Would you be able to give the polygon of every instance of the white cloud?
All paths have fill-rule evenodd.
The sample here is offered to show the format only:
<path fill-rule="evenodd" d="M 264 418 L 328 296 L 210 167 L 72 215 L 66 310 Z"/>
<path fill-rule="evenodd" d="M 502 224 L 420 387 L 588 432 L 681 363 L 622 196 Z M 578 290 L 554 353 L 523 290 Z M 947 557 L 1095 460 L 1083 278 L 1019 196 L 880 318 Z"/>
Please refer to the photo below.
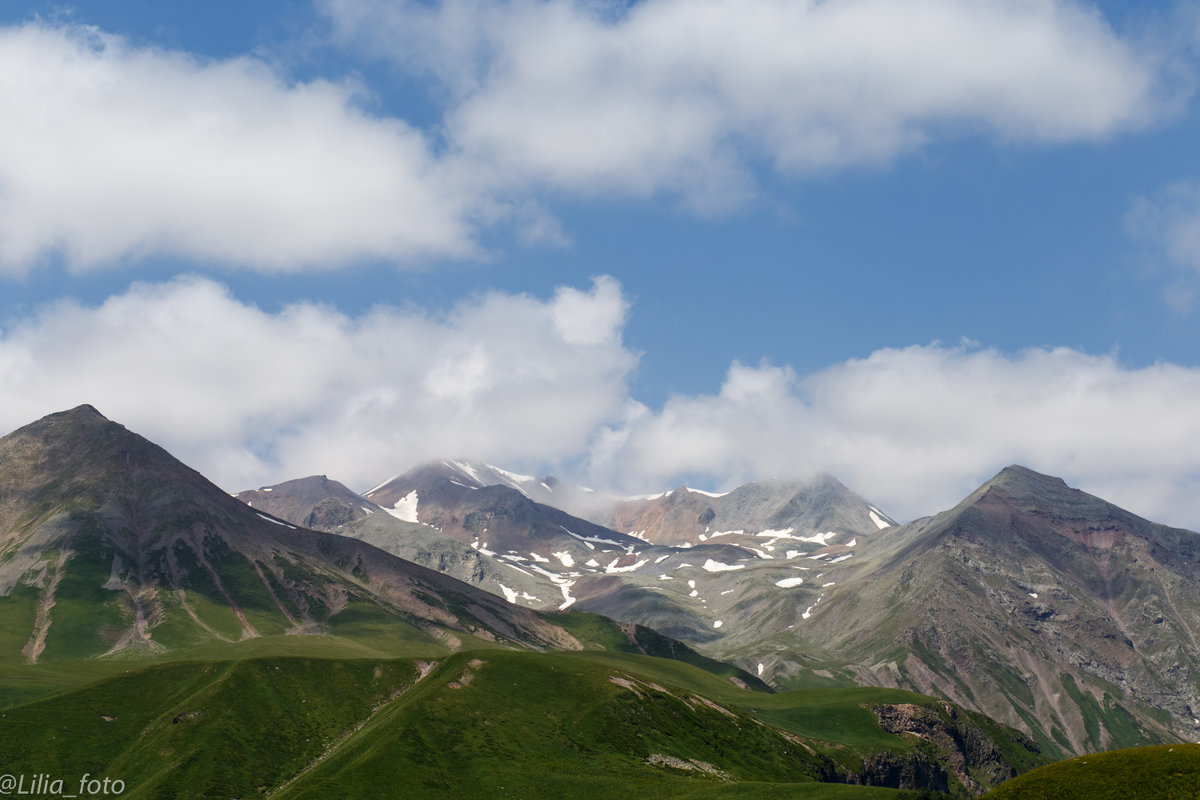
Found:
<path fill-rule="evenodd" d="M 0 430 L 10 430 L 52 411 L 88 402 L 107 416 L 156 441 L 230 491 L 322 472 L 360 489 L 426 458 L 465 455 L 510 463 L 552 462 L 564 453 L 583 451 L 593 430 L 616 414 L 625 400 L 625 378 L 637 360 L 620 342 L 625 302 L 612 279 L 599 278 L 591 291 L 562 290 L 551 300 L 494 293 L 460 304 L 441 318 L 381 306 L 357 318 L 315 304 L 297 304 L 272 314 L 234 299 L 222 285 L 193 276 L 162 284 L 139 284 L 93 308 L 64 300 L 0 333 Z M 563 302 L 590 321 L 583 339 L 559 325 Z"/>
<path fill-rule="evenodd" d="M 0 29 L 0 106 L 5 110 L 0 132 L 0 272 L 22 273 L 52 253 L 61 254 L 72 268 L 83 269 L 135 257 L 161 254 L 276 270 L 328 267 L 363 258 L 411 259 L 433 255 L 465 256 L 473 251 L 470 195 L 451 167 L 432 156 L 425 135 L 399 120 L 372 118 L 357 107 L 355 86 L 318 81 L 288 84 L 257 59 L 245 58 L 206 62 L 178 53 L 136 47 L 90 28 L 29 25 Z"/>
<path fill-rule="evenodd" d="M 773 475 L 799 476 L 827 470 L 894 515 L 911 518 L 948 508 L 1005 465 L 1019 463 L 1052 474 L 1155 520 L 1196 527 L 1200 518 L 1200 370 L 1162 364 L 1131 370 L 1109 356 L 1092 356 L 1068 349 L 1032 349 L 1012 356 L 967 345 L 955 348 L 932 345 L 879 351 L 801 379 L 784 368 L 733 366 L 717 396 L 673 397 L 659 413 L 632 405 L 621 423 L 597 438 L 593 468 L 597 474 L 624 480 L 640 488 L 669 485 L 672 476 L 684 473 L 709 475 L 716 488 L 728 488 L 739 481 Z"/>
<path fill-rule="evenodd" d="M 1153 121 L 1167 109 L 1159 56 L 1118 36 L 1093 7 L 1070 0 L 725 0 L 646 0 L 632 4 L 567 0 L 441 0 L 430 5 L 410 0 L 324 0 L 322 4 L 343 42 L 394 60 L 420 75 L 437 75 L 448 98 L 447 134 L 465 156 L 497 172 L 503 185 L 529 183 L 589 192 L 612 191 L 642 195 L 668 190 L 703 208 L 730 205 L 752 190 L 748 164 L 763 160 L 790 174 L 891 159 L 939 135 L 974 131 L 1004 140 L 1046 142 L 1094 139 Z"/>
<path fill-rule="evenodd" d="M 347 46 L 395 59 L 427 83 L 443 117 L 421 131 L 400 118 L 366 114 L 355 82 L 291 81 L 255 57 L 203 61 L 187 54 L 137 46 L 92 28 L 32 23 L 0 30 L 0 273 L 20 274 L 57 255 L 76 271 L 157 255 L 271 271 L 328 269 L 371 258 L 398 261 L 475 255 L 480 231 L 507 225 L 527 244 L 564 244 L 569 237 L 541 203 L 548 197 L 672 193 L 701 211 L 728 208 L 754 194 L 754 171 L 764 165 L 794 176 L 854 164 L 885 162 L 941 136 L 976 132 L 1008 142 L 1091 140 L 1154 121 L 1169 107 L 1160 61 L 1114 33 L 1097 13 L 1070 0 L 830 0 L 645 0 L 627 7 L 605 2 L 448 0 L 438 3 L 326 0 L 322 4 Z"/>
<path fill-rule="evenodd" d="M 972 344 L 885 349 L 804 377 L 785 367 L 732 365 L 717 394 L 673 397 L 656 410 L 629 396 L 627 381 L 638 359 L 621 341 L 628 305 L 614 279 L 599 277 L 589 291 L 562 287 L 548 299 L 491 292 L 436 316 L 383 305 L 356 318 L 307 302 L 270 313 L 240 301 L 212 280 L 185 276 L 162 284 L 138 284 L 94 307 L 62 300 L 0 332 L 0 430 L 10 430 L 50 412 L 86 403 L 162 445 L 231 491 L 321 472 L 361 489 L 427 458 L 462 456 L 543 474 L 567 464 L 585 464 L 574 477 L 597 487 L 643 493 L 671 486 L 683 477 L 718 490 L 757 478 L 830 472 L 892 515 L 909 518 L 948 508 L 1009 462 L 1049 473 L 1154 520 L 1200 528 L 1200 369 L 1163 364 L 1129 369 L 1114 358 L 1064 349 L 1031 349 L 1012 356 Z"/>

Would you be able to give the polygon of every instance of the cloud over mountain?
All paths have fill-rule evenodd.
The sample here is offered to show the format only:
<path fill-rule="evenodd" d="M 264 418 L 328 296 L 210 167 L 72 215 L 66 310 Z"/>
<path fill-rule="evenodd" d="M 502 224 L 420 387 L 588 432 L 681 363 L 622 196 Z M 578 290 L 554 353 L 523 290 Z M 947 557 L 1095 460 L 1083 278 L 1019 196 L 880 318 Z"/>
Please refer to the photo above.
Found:
<path fill-rule="evenodd" d="M 492 291 L 435 314 L 382 305 L 356 317 L 310 302 L 270 312 L 244 302 L 210 279 L 189 277 L 159 284 L 140 283 L 94 307 L 64 299 L 0 332 L 0 429 L 11 429 L 47 411 L 88 402 L 152 435 L 231 491 L 322 472 L 360 489 L 427 458 L 461 455 L 528 470 L 567 470 L 578 480 L 634 492 L 666 488 L 687 477 L 721 489 L 751 478 L 830 472 L 899 518 L 927 514 L 947 506 L 1000 465 L 1019 461 L 1059 475 L 1145 515 L 1192 527 L 1199 525 L 1200 370 L 1164 364 L 1129 369 L 1116 358 L 1057 347 L 1008 354 L 967 343 L 886 349 L 804 376 L 785 366 L 733 364 L 715 393 L 672 397 L 659 409 L 641 404 L 629 389 L 638 357 L 622 338 L 630 304 L 616 280 L 600 276 L 587 289 L 562 287 L 547 299 Z"/>

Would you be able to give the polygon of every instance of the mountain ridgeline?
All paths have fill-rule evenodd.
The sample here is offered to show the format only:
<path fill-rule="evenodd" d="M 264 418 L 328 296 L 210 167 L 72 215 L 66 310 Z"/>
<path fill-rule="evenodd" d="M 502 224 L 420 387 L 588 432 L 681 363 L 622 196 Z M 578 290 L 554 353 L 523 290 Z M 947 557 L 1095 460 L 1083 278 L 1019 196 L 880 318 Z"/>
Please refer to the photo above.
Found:
<path fill-rule="evenodd" d="M 1028 736 L 961 705 L 892 688 L 854 687 L 772 693 L 759 661 L 744 669 L 711 656 L 747 632 L 723 630 L 760 613 L 745 604 L 766 593 L 779 608 L 794 602 L 799 558 L 816 570 L 841 568 L 869 534 L 799 528 L 696 532 L 697 541 L 663 546 L 568 514 L 524 495 L 511 472 L 506 485 L 471 485 L 453 463 L 391 481 L 362 497 L 325 477 L 302 479 L 233 498 L 152 443 L 85 406 L 48 416 L 0 439 L 0 756 L 19 793 L 68 793 L 55 782 L 68 775 L 101 776 L 128 797 L 391 797 L 398 785 L 414 798 L 521 796 L 589 798 L 787 795 L 857 797 L 903 796 L 904 789 L 969 797 L 1049 760 Z M 370 544 L 365 537 L 467 572 L 475 586 Z M 632 620 L 637 616 L 685 619 L 693 646 Z M 617 622 L 583 609 L 611 603 L 627 619 Z M 883 534 L 884 518 L 871 509 L 859 516 Z M 821 525 L 852 516 L 820 513 Z"/>
<path fill-rule="evenodd" d="M 653 497 L 611 500 L 603 509 L 593 498 L 585 521 L 523 495 L 522 488 L 537 485 L 540 498 L 562 485 L 475 464 L 448 461 L 423 465 L 366 493 L 356 519 L 336 527 L 424 564 L 454 572 L 475 585 L 533 609 L 576 607 L 650 627 L 688 642 L 712 657 L 734 663 L 781 689 L 861 684 L 902 688 L 945 697 L 1027 731 L 1046 752 L 1068 755 L 1118 747 L 1193 739 L 1200 733 L 1200 582 L 1200 536 L 1155 524 L 1051 478 L 1018 466 L 1007 467 L 952 510 L 902 526 L 828 475 L 809 482 L 760 481 L 720 495 L 683 488 Z M 241 496 L 282 517 L 289 484 Z M 504 484 L 483 485 L 483 475 L 504 477 Z"/>

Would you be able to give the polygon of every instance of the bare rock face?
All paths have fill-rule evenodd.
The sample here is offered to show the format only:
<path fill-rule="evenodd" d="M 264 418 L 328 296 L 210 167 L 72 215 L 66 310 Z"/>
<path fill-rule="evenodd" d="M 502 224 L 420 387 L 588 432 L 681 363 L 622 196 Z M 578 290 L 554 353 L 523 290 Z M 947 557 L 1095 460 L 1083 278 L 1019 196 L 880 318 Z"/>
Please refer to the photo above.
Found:
<path fill-rule="evenodd" d="M 908 704 L 877 705 L 872 708 L 885 731 L 901 734 L 931 745 L 943 754 L 946 766 L 957 781 L 974 795 L 978 795 L 995 785 L 1018 774 L 1016 767 L 1006 759 L 994 740 L 979 726 L 966 717 L 951 703 L 941 702 L 934 708 Z M 1009 731 L 1011 738 L 1032 753 L 1038 752 L 1037 744 L 1017 731 Z M 972 774 L 983 776 L 985 783 L 978 782 Z M 895 788 L 910 788 L 904 785 Z"/>

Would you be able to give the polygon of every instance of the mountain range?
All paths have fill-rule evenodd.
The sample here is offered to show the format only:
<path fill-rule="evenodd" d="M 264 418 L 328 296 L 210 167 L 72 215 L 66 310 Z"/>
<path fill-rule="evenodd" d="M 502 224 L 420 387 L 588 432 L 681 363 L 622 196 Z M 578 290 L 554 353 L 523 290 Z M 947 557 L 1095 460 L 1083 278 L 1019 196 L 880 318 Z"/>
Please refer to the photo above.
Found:
<path fill-rule="evenodd" d="M 421 772 L 441 740 L 476 759 L 502 745 L 489 736 L 464 738 L 441 708 L 474 682 L 491 687 L 471 725 L 525 718 L 524 735 L 566 772 L 593 774 L 573 757 L 603 752 L 623 778 L 595 796 L 623 796 L 668 774 L 685 776 L 680 793 L 702 781 L 796 785 L 816 780 L 975 794 L 1052 757 L 1194 738 L 1197 730 L 1197 534 L 1152 523 L 1024 467 L 1007 467 L 951 510 L 903 525 L 829 476 L 752 483 L 721 495 L 685 488 L 637 499 L 613 497 L 464 460 L 425 463 L 359 494 L 324 476 L 304 478 L 231 496 L 157 446 L 83 406 L 46 417 L 0 438 L 0 719 L 34 730 L 38 720 L 88 707 L 78 730 L 136 719 L 106 752 L 111 764 L 146 763 L 144 796 L 248 796 L 287 791 L 314 796 L 358 774 L 316 766 L 383 758 L 374 769 L 426 775 L 430 797 L 462 794 L 461 777 L 448 764 Z M 152 751 L 196 759 L 238 731 L 264 747 L 275 733 L 249 731 L 235 714 L 173 694 L 177 679 L 227 703 L 220 675 L 239 676 L 246 700 L 323 733 L 320 748 L 287 737 L 288 767 L 269 759 L 222 788 L 190 789 L 153 764 Z M 320 717 L 261 693 L 249 676 L 278 668 L 321 686 L 325 660 L 375 665 L 340 690 L 360 698 L 361 710 Z M 46 752 L 60 765 L 94 764 L 87 737 L 7 739 L 3 763 L 32 771 Z M 521 682 L 533 674 L 621 690 L 592 690 L 603 727 L 561 751 L 563 718 L 587 728 L 578 691 Z M 717 715 L 699 724 L 718 739 L 696 738 L 679 720 L 703 706 Z M 141 693 L 162 700 L 155 714 L 111 713 Z M 161 736 L 162 716 L 215 721 Z M 389 748 L 398 725 L 419 725 L 402 754 Z M 323 709 L 340 701 L 315 687 L 305 701 Z M 622 727 L 632 719 L 645 742 L 633 747 Z M 758 725 L 775 740 L 745 738 Z M 543 502 L 559 498 L 580 516 Z M 533 699 L 541 690 L 561 705 Z M 170 672 L 192 662 L 197 672 Z"/>
<path fill-rule="evenodd" d="M 328 529 L 360 537 L 532 608 L 576 607 L 677 637 L 715 658 L 734 663 L 778 688 L 845 685 L 891 686 L 946 697 L 1028 732 L 1046 752 L 1068 755 L 1133 745 L 1193 739 L 1200 733 L 1197 640 L 1200 635 L 1200 536 L 1145 520 L 1055 479 L 1016 465 L 1004 469 L 951 510 L 903 526 L 828 475 L 807 482 L 763 481 L 719 495 L 681 487 L 660 495 L 592 502 L 588 521 L 540 502 L 560 484 L 478 464 L 445 461 L 426 463 L 365 493 L 351 518 Z M 294 482 L 239 495 L 256 507 L 288 518 Z"/>

